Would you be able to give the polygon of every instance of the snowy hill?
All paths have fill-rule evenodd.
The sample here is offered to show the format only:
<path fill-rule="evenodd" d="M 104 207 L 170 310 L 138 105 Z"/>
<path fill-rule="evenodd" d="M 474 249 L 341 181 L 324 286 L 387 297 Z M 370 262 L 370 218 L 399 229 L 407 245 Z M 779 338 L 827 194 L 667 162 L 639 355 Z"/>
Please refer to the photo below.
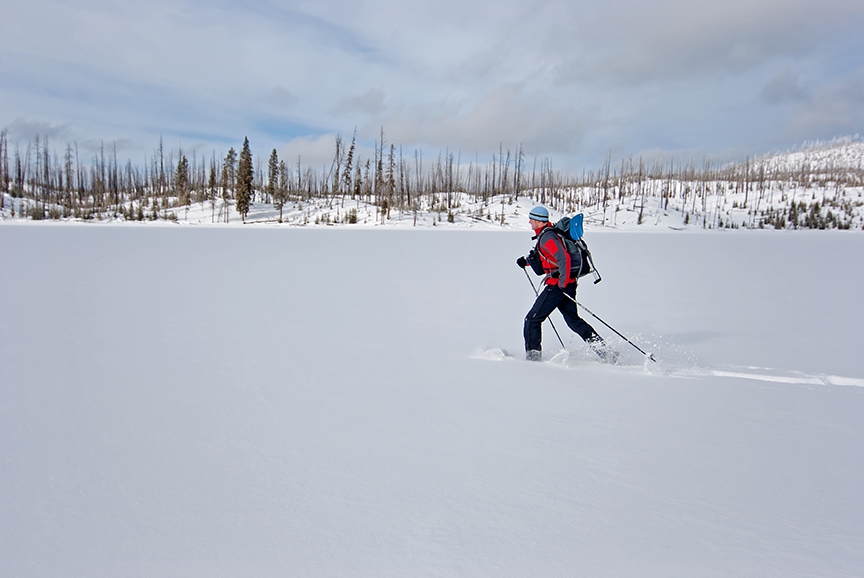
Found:
<path fill-rule="evenodd" d="M 806 144 L 800 150 L 779 154 L 769 155 L 755 160 L 756 167 L 764 165 L 767 171 L 778 171 L 782 173 L 829 174 L 844 169 L 848 169 L 854 174 L 860 174 L 864 169 L 864 141 L 850 139 L 840 139 L 830 142 L 815 142 Z"/>
<path fill-rule="evenodd" d="M 622 352 L 624 366 L 599 364 L 553 315 L 570 352 L 561 354 L 548 325 L 544 326 L 544 363 L 521 361 L 521 321 L 534 295 L 514 260 L 530 247 L 529 231 L 459 231 L 249 226 L 245 227 L 61 226 L 12 220 L 0 228 L 4 256 L 0 296 L 0 576 L 108 576 L 414 576 L 853 577 L 864 569 L 864 449 L 863 270 L 864 237 L 834 230 L 787 235 L 758 231 L 680 233 L 660 226 L 653 235 L 591 230 L 589 239 L 605 281 L 580 287 L 580 299 L 597 314 L 659 359 L 653 364 L 589 316 L 585 317 Z"/>

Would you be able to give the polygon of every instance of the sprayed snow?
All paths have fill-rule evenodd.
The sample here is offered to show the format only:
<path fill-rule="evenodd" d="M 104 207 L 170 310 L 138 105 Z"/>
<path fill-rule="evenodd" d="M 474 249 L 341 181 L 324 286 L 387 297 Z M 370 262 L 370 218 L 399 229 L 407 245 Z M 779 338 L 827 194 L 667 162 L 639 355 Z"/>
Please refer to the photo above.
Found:
<path fill-rule="evenodd" d="M 543 339 L 547 364 L 521 361 L 521 322 L 534 294 L 513 260 L 531 246 L 528 232 L 279 228 L 101 227 L 38 225 L 0 227 L 4 255 L 0 288 L 0 575 L 4 576 L 639 576 L 857 576 L 864 565 L 864 430 L 862 268 L 862 236 L 838 232 L 589 233 L 604 283 L 580 288 L 579 296 L 593 311 L 660 360 L 655 365 L 587 316 L 622 354 L 622 367 L 599 364 L 554 315 L 570 352 L 561 353 L 547 325 Z"/>

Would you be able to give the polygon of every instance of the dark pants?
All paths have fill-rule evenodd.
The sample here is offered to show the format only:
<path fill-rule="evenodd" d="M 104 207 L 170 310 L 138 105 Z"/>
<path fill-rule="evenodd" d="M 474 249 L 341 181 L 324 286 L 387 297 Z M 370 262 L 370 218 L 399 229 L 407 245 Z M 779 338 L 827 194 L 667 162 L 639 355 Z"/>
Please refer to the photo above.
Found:
<path fill-rule="evenodd" d="M 576 303 L 569 298 L 565 294 L 575 298 L 576 284 L 572 283 L 563 291 L 554 285 L 547 285 L 537 298 L 533 306 L 526 316 L 523 331 L 526 351 L 541 350 L 541 325 L 556 308 L 561 311 L 567 325 L 585 341 L 593 340 L 600 338 L 593 328 L 578 315 L 578 309 Z"/>

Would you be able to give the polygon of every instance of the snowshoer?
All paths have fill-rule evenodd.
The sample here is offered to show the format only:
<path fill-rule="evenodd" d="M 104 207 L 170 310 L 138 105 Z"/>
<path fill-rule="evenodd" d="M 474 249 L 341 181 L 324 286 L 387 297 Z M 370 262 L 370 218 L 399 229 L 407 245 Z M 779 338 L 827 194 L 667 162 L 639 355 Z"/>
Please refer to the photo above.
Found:
<path fill-rule="evenodd" d="M 548 210 L 542 206 L 536 206 L 529 214 L 529 223 L 534 233 L 532 239 L 537 241 L 534 249 L 526 256 L 519 257 L 516 262 L 519 267 L 524 268 L 530 264 L 536 274 L 545 274 L 544 288 L 537 297 L 531 309 L 525 317 L 523 333 L 527 360 L 538 361 L 542 358 L 541 343 L 541 325 L 556 308 L 561 312 L 567 325 L 576 333 L 605 361 L 615 362 L 615 353 L 596 332 L 593 327 L 580 317 L 575 299 L 577 280 L 572 271 L 571 257 L 563 242 L 550 223 Z"/>

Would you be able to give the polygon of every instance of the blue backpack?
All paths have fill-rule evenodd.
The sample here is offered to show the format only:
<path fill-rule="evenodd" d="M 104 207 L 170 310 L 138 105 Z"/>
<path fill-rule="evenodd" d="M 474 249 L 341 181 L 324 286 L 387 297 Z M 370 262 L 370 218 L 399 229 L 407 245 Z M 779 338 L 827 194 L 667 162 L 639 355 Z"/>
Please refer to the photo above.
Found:
<path fill-rule="evenodd" d="M 603 279 L 594 265 L 591 253 L 583 238 L 584 231 L 583 226 L 583 214 L 579 213 L 571 217 L 564 217 L 555 223 L 552 228 L 562 241 L 571 258 L 573 277 L 580 278 L 592 273 L 595 285 Z"/>

